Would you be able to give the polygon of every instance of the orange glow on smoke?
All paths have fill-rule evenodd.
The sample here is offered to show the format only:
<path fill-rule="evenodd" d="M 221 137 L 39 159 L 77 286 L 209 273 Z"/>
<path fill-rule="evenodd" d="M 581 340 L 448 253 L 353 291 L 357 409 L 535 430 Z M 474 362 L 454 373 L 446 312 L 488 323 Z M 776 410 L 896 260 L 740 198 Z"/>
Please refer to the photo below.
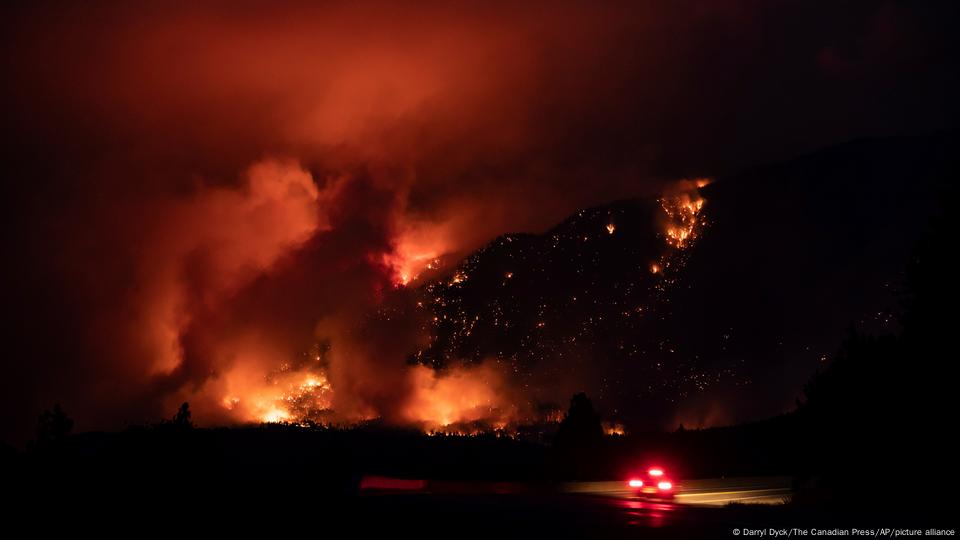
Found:
<path fill-rule="evenodd" d="M 243 184 L 238 188 L 204 187 L 193 199 L 168 201 L 160 212 L 163 218 L 144 245 L 151 253 L 138 273 L 152 278 L 139 292 L 143 305 L 150 306 L 142 314 L 148 340 L 156 354 L 152 367 L 153 373 L 169 373 L 182 363 L 182 353 L 178 341 L 182 331 L 191 321 L 184 308 L 188 293 L 182 280 L 183 262 L 200 250 L 204 252 L 210 275 L 218 277 L 204 282 L 204 302 L 208 308 L 216 306 L 261 273 L 268 272 L 276 261 L 318 232 L 329 228 L 324 203 L 338 186 L 334 184 L 319 191 L 311 175 L 297 162 L 268 159 L 254 164 L 245 172 Z"/>
<path fill-rule="evenodd" d="M 423 425 L 427 430 L 435 430 L 456 424 L 483 421 L 494 427 L 502 427 L 516 419 L 516 409 L 507 398 L 502 375 L 491 365 L 482 364 L 475 366 L 461 366 L 439 373 L 425 366 L 414 366 L 411 370 L 411 379 L 414 389 L 413 396 L 406 409 L 405 416 L 412 422 Z"/>
<path fill-rule="evenodd" d="M 399 230 L 394 241 L 394 250 L 383 255 L 383 262 L 392 272 L 394 285 L 407 285 L 413 281 L 418 280 L 423 273 L 440 269 L 442 262 L 442 257 L 455 249 L 456 241 L 450 237 L 451 233 L 443 223 L 424 224 L 420 223 L 403 223 L 398 226 Z"/>
<path fill-rule="evenodd" d="M 407 285 L 411 282 L 418 279 L 423 272 L 439 268 L 440 264 L 439 253 L 436 251 L 432 251 L 413 253 L 399 251 L 384 256 L 384 262 L 392 271 L 394 284 L 398 286 L 403 286 Z"/>
<path fill-rule="evenodd" d="M 427 432 L 472 434 L 483 429 L 503 429 L 518 419 L 517 407 L 513 405 L 502 376 L 492 365 L 481 364 L 474 366 L 459 366 L 443 371 L 437 371 L 425 366 L 412 366 L 408 372 L 407 382 L 413 393 L 400 416 L 404 421 L 420 426 Z M 324 371 L 315 367 L 265 376 L 238 366 L 226 378 L 226 393 L 220 402 L 221 408 L 237 421 L 259 423 L 278 423 L 285 422 L 300 424 L 307 422 L 327 423 L 316 415 L 318 411 L 332 413 L 334 390 Z M 482 422 L 483 428 L 458 426 Z"/>

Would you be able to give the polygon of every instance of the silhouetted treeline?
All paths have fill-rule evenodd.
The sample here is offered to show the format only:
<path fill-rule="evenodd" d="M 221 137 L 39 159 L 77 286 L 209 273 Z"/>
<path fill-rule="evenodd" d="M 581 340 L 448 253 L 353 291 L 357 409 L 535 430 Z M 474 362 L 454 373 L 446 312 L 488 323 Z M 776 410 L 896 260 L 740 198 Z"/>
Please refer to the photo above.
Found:
<path fill-rule="evenodd" d="M 585 395 L 578 395 L 571 401 L 571 408 L 553 446 L 490 434 L 471 436 L 427 435 L 417 431 L 388 428 L 375 423 L 344 430 L 277 425 L 209 429 L 187 428 L 184 406 L 178 413 L 179 421 L 166 420 L 154 425 L 133 427 L 121 432 L 76 434 L 58 440 L 55 452 L 6 453 L 4 460 L 15 473 L 9 477 L 26 485 L 63 486 L 107 485 L 122 492 L 175 489 L 186 482 L 200 493 L 258 486 L 271 491 L 309 485 L 315 494 L 355 494 L 362 475 L 444 480 L 525 482 L 547 486 L 555 482 L 592 479 L 620 479 L 655 460 L 685 477 L 781 474 L 790 472 L 783 439 L 789 436 L 791 419 L 786 417 L 739 427 L 614 437 L 603 437 L 598 415 Z"/>
<path fill-rule="evenodd" d="M 958 270 L 955 248 L 959 230 L 956 221 L 945 216 L 934 225 L 907 268 L 901 320 L 903 330 L 899 335 L 865 336 L 852 329 L 839 355 L 804 387 L 806 399 L 797 412 L 804 437 L 804 454 L 798 476 L 801 497 L 842 504 L 901 504 L 905 498 L 941 502 L 940 495 L 953 488 L 956 474 L 957 344 Z M 945 202 L 957 199 L 945 196 Z"/>

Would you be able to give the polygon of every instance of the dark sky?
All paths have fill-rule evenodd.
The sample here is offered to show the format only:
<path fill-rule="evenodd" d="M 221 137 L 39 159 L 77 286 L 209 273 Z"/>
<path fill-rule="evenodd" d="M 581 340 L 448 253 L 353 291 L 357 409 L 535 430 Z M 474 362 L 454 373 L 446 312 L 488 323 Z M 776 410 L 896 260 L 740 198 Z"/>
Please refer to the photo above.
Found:
<path fill-rule="evenodd" d="M 398 417 L 426 375 L 406 368 L 405 357 L 427 338 L 400 324 L 383 331 L 374 345 L 355 339 L 357 321 L 393 298 L 395 282 L 420 272 L 433 257 L 467 252 L 507 231 L 542 231 L 577 209 L 632 195 L 650 195 L 677 178 L 721 175 L 859 137 L 925 133 L 954 128 L 958 109 L 954 2 L 709 1 L 691 2 L 387 3 L 38 3 L 3 7 L 3 211 L 5 346 L 0 383 L 1 435 L 16 441 L 28 434 L 41 408 L 60 401 L 83 429 L 115 427 L 171 414 L 182 399 L 190 399 L 202 424 L 248 419 L 264 378 L 326 338 L 342 353 L 329 372 L 338 410 L 348 417 Z M 234 398 L 244 403 L 231 411 L 222 401 Z"/>

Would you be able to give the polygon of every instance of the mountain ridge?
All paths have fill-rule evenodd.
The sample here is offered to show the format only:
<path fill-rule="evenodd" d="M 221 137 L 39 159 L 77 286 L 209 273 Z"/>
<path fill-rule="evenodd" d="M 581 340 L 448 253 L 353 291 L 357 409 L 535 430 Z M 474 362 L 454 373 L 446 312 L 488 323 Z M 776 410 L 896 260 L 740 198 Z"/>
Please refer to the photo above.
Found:
<path fill-rule="evenodd" d="M 743 415 L 746 403 L 760 399 L 771 416 L 789 409 L 806 379 L 836 350 L 845 327 L 854 324 L 875 332 L 896 331 L 896 282 L 912 248 L 938 210 L 937 195 L 956 169 L 956 135 L 862 139 L 730 177 L 703 187 L 705 224 L 694 242 L 680 250 L 667 244 L 664 229 L 666 220 L 657 198 L 633 198 L 581 210 L 541 234 L 504 234 L 464 258 L 448 275 L 417 288 L 425 308 L 432 316 L 432 340 L 412 361 L 438 367 L 464 362 L 496 362 L 522 387 L 531 408 L 561 407 L 573 391 L 587 391 L 610 418 L 623 419 L 634 427 L 706 426 L 758 419 Z"/>

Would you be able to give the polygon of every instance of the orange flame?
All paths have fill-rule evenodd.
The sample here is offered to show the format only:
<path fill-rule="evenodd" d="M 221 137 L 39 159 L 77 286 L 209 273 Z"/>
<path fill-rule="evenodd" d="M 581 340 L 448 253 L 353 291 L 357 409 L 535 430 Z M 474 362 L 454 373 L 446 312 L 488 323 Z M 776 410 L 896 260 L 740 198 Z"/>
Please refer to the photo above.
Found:
<path fill-rule="evenodd" d="M 626 428 L 623 424 L 616 422 L 603 422 L 602 424 L 603 430 L 605 435 L 610 436 L 623 436 L 627 434 Z"/>
<path fill-rule="evenodd" d="M 315 366 L 293 371 L 284 371 L 266 376 L 255 369 L 247 369 L 241 364 L 229 372 L 225 382 L 227 392 L 220 403 L 230 416 L 242 422 L 256 422 L 267 423 L 316 421 L 318 412 L 331 410 L 333 391 L 324 370 Z"/>
<path fill-rule="evenodd" d="M 678 184 L 679 188 L 674 188 L 673 193 L 660 198 L 659 202 L 668 220 L 665 230 L 666 243 L 675 248 L 685 248 L 688 243 L 696 238 L 703 223 L 699 215 L 706 201 L 700 194 L 698 189 L 709 184 L 711 180 L 706 178 L 700 178 L 694 180 L 682 181 Z"/>

